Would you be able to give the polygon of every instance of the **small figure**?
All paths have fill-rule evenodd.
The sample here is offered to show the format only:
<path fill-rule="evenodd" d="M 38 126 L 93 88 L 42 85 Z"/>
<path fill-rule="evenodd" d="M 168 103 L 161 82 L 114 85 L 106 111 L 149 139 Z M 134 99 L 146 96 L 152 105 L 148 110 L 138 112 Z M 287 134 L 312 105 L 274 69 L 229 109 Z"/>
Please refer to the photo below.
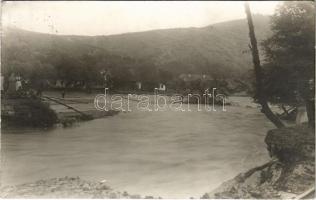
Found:
<path fill-rule="evenodd" d="M 65 87 L 62 91 L 61 96 L 62 94 L 62 98 L 65 98 L 65 94 L 66 92 Z"/>
<path fill-rule="evenodd" d="M 16 78 L 16 91 L 20 91 L 18 90 L 22 89 L 22 85 L 21 78 L 22 77 L 18 76 Z"/>

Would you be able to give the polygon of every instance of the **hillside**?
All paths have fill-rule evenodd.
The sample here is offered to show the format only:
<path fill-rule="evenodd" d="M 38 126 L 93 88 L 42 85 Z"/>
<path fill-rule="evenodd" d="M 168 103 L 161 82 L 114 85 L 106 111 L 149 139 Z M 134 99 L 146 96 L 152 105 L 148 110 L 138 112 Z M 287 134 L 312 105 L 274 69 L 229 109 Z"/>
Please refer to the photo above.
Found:
<path fill-rule="evenodd" d="M 124 71 L 134 74 L 141 70 L 145 72 L 139 77 L 147 76 L 148 71 L 154 71 L 158 69 L 166 71 L 174 76 L 184 73 L 207 74 L 218 77 L 238 77 L 252 68 L 251 57 L 248 46 L 249 42 L 247 24 L 245 19 L 240 19 L 211 25 L 206 27 L 196 28 L 167 29 L 107 36 L 66 36 L 38 33 L 12 28 L 5 28 L 3 34 L 3 50 L 2 56 L 4 72 L 11 69 L 18 69 L 23 71 L 31 69 L 36 69 L 39 61 L 43 69 L 48 63 L 52 69 L 57 65 L 55 61 L 65 56 L 72 58 L 76 63 L 82 61 L 85 55 L 91 55 L 93 62 L 88 63 L 92 69 L 96 65 L 109 66 L 113 71 L 117 70 L 120 74 Z M 269 34 L 269 16 L 255 15 L 254 21 L 257 37 L 259 42 Z M 19 67 L 13 67 L 18 63 Z M 140 62 L 142 67 L 137 66 Z"/>
<path fill-rule="evenodd" d="M 202 28 L 193 28 L 173 29 L 159 30 L 137 33 L 95 37 L 93 39 L 93 44 L 102 46 L 112 52 L 119 54 L 140 58 L 151 58 L 158 66 L 176 73 L 183 72 L 187 72 L 196 73 L 196 71 L 205 73 L 219 70 L 222 73 L 229 73 L 225 70 L 232 70 L 235 72 L 241 72 L 252 67 L 250 53 L 244 53 L 249 50 L 248 43 L 249 45 L 248 29 L 246 20 L 236 20 L 232 21 L 216 24 Z M 269 18 L 264 16 L 256 16 L 254 19 L 258 41 L 266 38 L 269 33 Z"/>

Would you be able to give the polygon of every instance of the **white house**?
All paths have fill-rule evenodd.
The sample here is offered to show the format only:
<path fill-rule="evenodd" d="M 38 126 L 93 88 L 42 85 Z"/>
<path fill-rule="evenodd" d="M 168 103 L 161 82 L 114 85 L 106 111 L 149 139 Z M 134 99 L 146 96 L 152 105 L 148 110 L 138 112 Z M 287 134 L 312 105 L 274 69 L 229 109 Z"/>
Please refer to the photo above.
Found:
<path fill-rule="evenodd" d="M 140 90 L 141 90 L 142 86 L 142 83 L 140 82 L 136 82 L 137 89 Z"/>
<path fill-rule="evenodd" d="M 166 85 L 161 83 L 160 82 L 158 89 L 160 91 L 166 91 Z"/>

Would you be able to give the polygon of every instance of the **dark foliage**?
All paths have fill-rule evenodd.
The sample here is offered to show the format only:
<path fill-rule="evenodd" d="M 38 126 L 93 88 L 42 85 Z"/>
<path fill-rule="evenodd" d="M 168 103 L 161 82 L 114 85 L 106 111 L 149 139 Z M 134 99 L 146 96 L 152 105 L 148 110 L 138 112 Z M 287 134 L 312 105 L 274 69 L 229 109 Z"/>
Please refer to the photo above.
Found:
<path fill-rule="evenodd" d="M 263 42 L 264 49 L 266 54 L 265 59 L 265 74 L 264 87 L 265 93 L 271 102 L 298 106 L 304 104 L 306 105 L 307 113 L 309 120 L 309 125 L 314 126 L 315 122 L 314 117 L 315 107 L 314 103 L 315 89 L 314 85 L 315 83 L 315 25 L 315 6 L 313 1 L 299 1 L 297 2 L 286 2 L 277 9 L 276 12 L 272 18 L 272 36 Z"/>
<path fill-rule="evenodd" d="M 50 110 L 49 105 L 41 101 L 40 99 L 36 98 L 26 98 L 24 99 L 19 99 L 20 103 L 19 104 L 15 104 L 13 107 L 15 114 L 12 120 L 13 120 L 15 124 L 20 126 L 41 127 L 50 127 L 54 125 L 57 121 L 57 116 L 55 112 L 51 109 Z"/>
<path fill-rule="evenodd" d="M 272 18 L 272 36 L 263 42 L 265 53 L 265 63 L 264 67 L 265 71 L 265 92 L 269 98 L 270 101 L 277 103 L 295 104 L 299 103 L 298 94 L 303 98 L 309 96 L 313 96 L 313 89 L 309 87 L 312 86 L 314 81 L 314 74 L 315 70 L 314 66 L 315 48 L 314 50 L 315 38 L 315 12 L 314 2 L 286 2 L 277 9 L 276 13 Z"/>

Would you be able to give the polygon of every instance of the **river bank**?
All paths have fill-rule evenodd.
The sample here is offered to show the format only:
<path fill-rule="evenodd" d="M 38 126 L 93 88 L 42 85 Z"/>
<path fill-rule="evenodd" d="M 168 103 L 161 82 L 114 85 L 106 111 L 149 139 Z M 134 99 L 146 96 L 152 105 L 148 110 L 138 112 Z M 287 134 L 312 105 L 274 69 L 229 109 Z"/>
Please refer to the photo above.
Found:
<path fill-rule="evenodd" d="M 119 113 L 119 111 L 110 109 L 103 111 L 96 110 L 94 106 L 94 94 L 74 93 L 69 93 L 67 98 L 60 98 L 56 92 L 46 92 L 41 96 L 37 96 L 17 95 L 13 97 L 5 97 L 1 99 L 1 108 L 2 128 L 26 127 L 43 128 L 50 128 L 56 125 L 60 125 L 67 127 L 72 125 L 77 122 L 85 121 L 89 120 L 102 118 L 115 115 Z"/>
<path fill-rule="evenodd" d="M 253 199 L 278 199 L 301 198 L 307 198 L 311 199 L 315 198 L 315 130 L 307 127 L 306 125 L 297 126 L 288 128 L 270 130 L 267 134 L 265 140 L 271 160 L 263 165 L 251 169 L 243 173 L 241 173 L 234 178 L 221 184 L 218 188 L 209 193 L 207 193 L 202 197 L 206 198 Z"/>

